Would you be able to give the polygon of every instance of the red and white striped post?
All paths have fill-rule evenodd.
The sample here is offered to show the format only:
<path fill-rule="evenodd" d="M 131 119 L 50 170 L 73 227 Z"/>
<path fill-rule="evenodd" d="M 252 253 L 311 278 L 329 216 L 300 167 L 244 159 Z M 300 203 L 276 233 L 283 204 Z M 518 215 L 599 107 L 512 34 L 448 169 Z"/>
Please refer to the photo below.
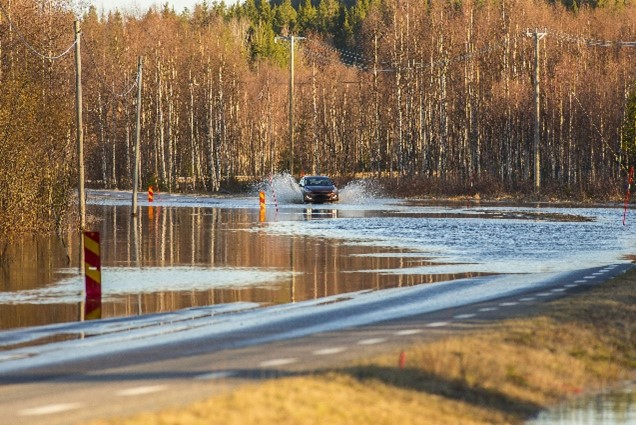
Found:
<path fill-rule="evenodd" d="M 100 247 L 100 237 L 99 232 L 92 232 L 86 231 L 83 233 L 84 241 L 85 285 L 86 293 L 86 300 L 84 312 L 84 317 L 88 320 L 101 318 L 101 298 L 102 293 L 101 288 L 101 270 Z"/>

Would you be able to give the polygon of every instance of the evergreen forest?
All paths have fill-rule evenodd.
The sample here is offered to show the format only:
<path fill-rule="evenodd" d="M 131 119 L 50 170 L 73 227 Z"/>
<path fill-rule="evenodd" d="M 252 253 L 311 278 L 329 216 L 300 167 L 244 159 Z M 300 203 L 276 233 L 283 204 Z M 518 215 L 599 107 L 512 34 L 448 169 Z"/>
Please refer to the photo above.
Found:
<path fill-rule="evenodd" d="M 278 172 L 329 174 L 339 181 L 361 178 L 377 179 L 396 190 L 410 188 L 411 195 L 515 194 L 574 199 L 616 199 L 624 193 L 630 168 L 636 159 L 636 3 L 626 0 L 243 0 L 235 4 L 202 1 L 189 10 L 175 11 L 167 5 L 146 10 L 100 12 L 82 0 L 0 0 L 0 239 L 16 233 L 47 232 L 77 226 L 78 134 L 82 134 L 87 187 L 131 190 L 139 106 L 141 189 L 151 185 L 169 193 L 187 188 L 199 192 L 228 191 Z M 81 65 L 82 127 L 78 133 L 77 101 L 78 61 Z"/>

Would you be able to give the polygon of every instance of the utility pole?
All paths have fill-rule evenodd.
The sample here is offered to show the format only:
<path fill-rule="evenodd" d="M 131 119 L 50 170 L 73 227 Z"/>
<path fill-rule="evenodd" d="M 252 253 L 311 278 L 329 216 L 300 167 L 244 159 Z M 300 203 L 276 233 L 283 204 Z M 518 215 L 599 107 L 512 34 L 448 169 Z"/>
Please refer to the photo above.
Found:
<path fill-rule="evenodd" d="M 75 45 L 76 82 L 76 128 L 77 148 L 79 175 L 78 196 L 79 200 L 80 232 L 84 231 L 86 222 L 85 219 L 85 194 L 84 181 L 85 177 L 83 143 L 83 130 L 82 107 L 82 88 L 80 38 L 81 33 L 79 21 L 74 21 Z M 83 251 L 83 247 L 80 251 Z"/>
<path fill-rule="evenodd" d="M 535 111 L 534 134 L 534 143 L 533 147 L 534 159 L 534 186 L 535 194 L 539 195 L 541 186 L 540 175 L 540 75 L 539 68 L 540 64 L 539 59 L 539 42 L 548 32 L 541 32 L 537 29 L 532 30 L 534 31 L 528 30 L 526 35 L 534 37 L 535 46 L 534 63 L 534 107 Z"/>
<path fill-rule="evenodd" d="M 76 70 L 76 128 L 77 150 L 77 157 L 79 173 L 78 181 L 79 225 L 79 240 L 78 271 L 81 276 L 84 272 L 85 268 L 84 259 L 84 237 L 83 233 L 86 225 L 85 188 L 84 186 L 85 182 L 84 158 L 83 145 L 82 91 L 80 38 L 81 34 L 79 21 L 74 21 L 75 60 Z M 83 321 L 84 307 L 80 302 L 80 320 Z"/>
<path fill-rule="evenodd" d="M 138 62 L 137 85 L 137 97 L 136 120 L 136 129 L 135 140 L 134 155 L 133 178 L 132 212 L 133 217 L 137 215 L 138 180 L 139 170 L 140 146 L 140 136 L 141 114 L 142 79 L 143 65 L 143 57 L 139 55 Z"/>
<path fill-rule="evenodd" d="M 287 36 L 276 36 L 275 41 L 282 39 L 290 42 L 290 74 L 289 97 L 289 121 L 290 143 L 290 174 L 294 176 L 294 48 L 295 40 L 303 40 L 306 38 L 291 35 Z"/>

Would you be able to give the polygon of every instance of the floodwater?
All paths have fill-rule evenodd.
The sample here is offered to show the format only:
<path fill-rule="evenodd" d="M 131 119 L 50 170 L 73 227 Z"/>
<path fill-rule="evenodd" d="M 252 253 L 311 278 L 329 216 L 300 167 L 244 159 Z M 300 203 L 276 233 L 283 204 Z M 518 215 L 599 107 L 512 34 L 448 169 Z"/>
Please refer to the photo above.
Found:
<path fill-rule="evenodd" d="M 578 398 L 548 411 L 543 412 L 536 418 L 526 423 L 529 425 L 627 425 L 636 423 L 636 395 L 633 385 L 629 385 L 624 388 L 592 396 Z"/>
<path fill-rule="evenodd" d="M 259 210 L 258 195 L 239 197 L 217 197 L 159 194 L 151 204 L 140 196 L 140 215 L 131 218 L 131 192 L 89 191 L 87 195 L 88 230 L 100 232 L 102 272 L 102 317 L 120 317 L 241 301 L 255 302 L 263 305 L 287 303 L 358 291 L 431 283 L 489 274 L 555 272 L 628 261 L 633 257 L 636 216 L 627 215 L 627 226 L 622 226 L 623 208 L 558 208 L 542 205 L 518 207 L 460 202 L 446 206 L 387 198 L 363 182 L 354 182 L 341 190 L 341 201 L 335 204 L 303 205 L 296 187 L 284 177 L 260 187 L 268 193 L 265 213 Z M 79 272 L 79 237 L 72 233 L 61 238 L 25 239 L 2 248 L 0 269 L 0 329 L 5 329 L 80 320 L 83 312 L 84 282 Z"/>

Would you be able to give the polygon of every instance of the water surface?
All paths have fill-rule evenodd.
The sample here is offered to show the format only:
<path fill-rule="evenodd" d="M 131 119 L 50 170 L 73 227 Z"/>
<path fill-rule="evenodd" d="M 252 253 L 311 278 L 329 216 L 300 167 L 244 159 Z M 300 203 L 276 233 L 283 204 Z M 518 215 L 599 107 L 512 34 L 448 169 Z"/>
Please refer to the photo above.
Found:
<path fill-rule="evenodd" d="M 130 192 L 89 191 L 87 199 L 88 229 L 101 232 L 103 317 L 127 316 L 241 301 L 255 302 L 263 305 L 286 303 L 352 292 L 437 282 L 487 274 L 555 272 L 628 261 L 634 254 L 634 228 L 628 215 L 628 226 L 622 226 L 622 208 L 565 208 L 471 204 L 435 205 L 364 195 L 365 187 L 344 188 L 339 204 L 305 205 L 297 201 L 293 185 L 286 185 L 275 202 L 269 193 L 264 215 L 258 208 L 258 195 L 242 197 L 209 197 L 159 194 L 151 205 L 140 196 L 140 215 L 131 217 Z M 70 232 L 62 237 L 30 238 L 5 246 L 0 269 L 0 329 L 79 320 L 82 315 L 83 279 L 79 274 L 79 236 Z"/>

